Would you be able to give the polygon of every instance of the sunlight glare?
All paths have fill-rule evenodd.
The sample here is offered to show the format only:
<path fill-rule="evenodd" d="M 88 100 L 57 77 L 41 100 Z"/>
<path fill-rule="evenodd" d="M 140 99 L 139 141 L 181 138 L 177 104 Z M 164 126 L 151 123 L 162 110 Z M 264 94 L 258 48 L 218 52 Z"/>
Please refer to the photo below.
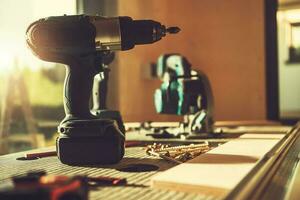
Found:
<path fill-rule="evenodd" d="M 33 55 L 31 51 L 27 47 L 25 37 L 25 33 L 27 28 L 29 24 L 41 18 L 51 16 L 56 16 L 66 14 L 70 15 L 76 13 L 76 0 L 67 0 L 63 1 L 59 0 L 28 0 L 24 1 L 14 0 L 0 0 L 0 28 L 1 26 L 0 35 L 0 73 L 5 73 L 12 67 L 14 68 L 16 64 L 14 60 L 18 60 L 18 68 L 22 68 L 27 67 L 33 70 L 37 70 L 42 67 L 49 67 L 53 65 L 52 63 L 43 62 Z"/>

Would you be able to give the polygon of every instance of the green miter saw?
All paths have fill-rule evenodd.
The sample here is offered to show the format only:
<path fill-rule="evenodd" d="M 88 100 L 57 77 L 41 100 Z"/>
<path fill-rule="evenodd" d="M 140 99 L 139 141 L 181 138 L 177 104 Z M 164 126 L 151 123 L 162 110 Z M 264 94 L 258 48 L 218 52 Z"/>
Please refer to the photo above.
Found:
<path fill-rule="evenodd" d="M 157 113 L 164 114 L 179 115 L 184 116 L 184 121 L 181 125 L 181 130 L 172 132 L 168 131 L 171 134 L 183 136 L 191 138 L 200 137 L 210 135 L 210 136 L 214 135 L 213 105 L 213 97 L 211 87 L 207 77 L 202 71 L 195 71 L 191 69 L 191 65 L 184 56 L 177 54 L 165 54 L 159 57 L 156 67 L 156 74 L 162 81 L 161 87 L 155 91 L 154 98 L 155 106 Z"/>

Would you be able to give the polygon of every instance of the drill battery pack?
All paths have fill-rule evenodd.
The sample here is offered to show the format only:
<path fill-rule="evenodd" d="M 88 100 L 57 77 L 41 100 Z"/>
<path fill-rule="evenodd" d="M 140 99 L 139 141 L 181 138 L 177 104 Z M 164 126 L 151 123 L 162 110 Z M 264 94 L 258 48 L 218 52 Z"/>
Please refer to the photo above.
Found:
<path fill-rule="evenodd" d="M 45 174 L 47 173 L 43 172 L 31 172 L 21 176 L 17 176 L 13 177 L 11 182 L 2 185 L 0 189 L 0 199 L 3 200 L 88 200 L 88 183 L 85 177 L 77 176 L 72 177 L 64 176 L 50 176 Z"/>
<path fill-rule="evenodd" d="M 58 128 L 59 136 L 56 141 L 56 146 L 58 157 L 62 163 L 70 165 L 79 165 L 110 164 L 114 164 L 119 162 L 123 158 L 124 154 L 124 149 L 125 135 L 120 130 L 118 126 L 116 121 L 112 120 L 104 119 L 96 119 L 92 120 L 70 120 L 66 122 L 61 124 Z"/>

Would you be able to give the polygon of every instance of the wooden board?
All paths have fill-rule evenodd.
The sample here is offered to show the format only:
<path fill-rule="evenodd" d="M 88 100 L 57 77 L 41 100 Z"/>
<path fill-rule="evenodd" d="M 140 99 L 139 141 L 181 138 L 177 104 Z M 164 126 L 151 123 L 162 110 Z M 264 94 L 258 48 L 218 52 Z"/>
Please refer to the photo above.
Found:
<path fill-rule="evenodd" d="M 274 147 L 283 136 L 284 138 L 284 134 L 244 134 L 239 138 L 228 142 L 192 160 L 160 173 L 153 177 L 150 184 L 155 188 L 166 189 L 188 192 L 211 194 L 215 196 L 223 196 L 236 186 L 264 155 Z"/>

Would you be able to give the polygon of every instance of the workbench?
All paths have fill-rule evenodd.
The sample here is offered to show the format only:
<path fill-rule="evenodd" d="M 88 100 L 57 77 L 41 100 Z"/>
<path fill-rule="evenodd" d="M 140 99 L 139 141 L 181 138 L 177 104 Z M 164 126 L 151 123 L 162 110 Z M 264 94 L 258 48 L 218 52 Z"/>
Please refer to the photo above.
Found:
<path fill-rule="evenodd" d="M 150 179 L 158 173 L 169 169 L 177 165 L 176 163 L 168 162 L 159 158 L 148 156 L 143 148 L 144 147 L 127 147 L 124 158 L 122 159 L 120 163 L 113 165 L 103 165 L 79 167 L 75 166 L 69 166 L 61 163 L 56 156 L 41 158 L 33 160 L 19 160 L 17 159 L 23 157 L 25 152 L 16 153 L 0 156 L 0 184 L 10 180 L 10 177 L 23 174 L 29 171 L 38 170 L 44 170 L 51 175 L 66 175 L 70 176 L 75 175 L 102 176 L 107 176 L 121 178 L 126 178 L 128 183 L 126 185 L 118 186 L 104 186 L 92 188 L 89 194 L 90 199 L 124 199 L 128 200 L 133 199 L 160 199 L 165 200 L 170 199 L 174 200 L 178 199 L 182 200 L 195 199 L 218 199 L 221 197 L 210 194 L 204 194 L 184 192 L 162 189 L 150 188 Z M 148 164 L 157 166 L 159 168 L 153 171 L 140 172 L 136 171 L 132 172 L 126 172 L 121 169 L 132 164 Z M 35 149 L 27 152 L 55 151 L 55 147 L 46 147 L 48 148 Z M 151 140 L 152 142 L 156 140 Z"/>
<path fill-rule="evenodd" d="M 17 153 L 0 156 L 0 184 L 9 180 L 11 176 L 20 175 L 33 170 L 45 170 L 48 174 L 59 175 L 66 175 L 70 176 L 75 175 L 104 176 L 110 176 L 114 177 L 127 178 L 128 185 L 122 186 L 102 187 L 94 188 L 89 192 L 90 199 L 107 199 L 105 200 L 114 199 L 122 200 L 121 199 L 131 200 L 142 199 L 162 199 L 183 200 L 211 199 L 215 198 L 212 196 L 193 194 L 164 190 L 154 189 L 150 188 L 150 178 L 160 171 L 163 171 L 176 165 L 176 164 L 164 161 L 158 158 L 147 156 L 141 147 L 130 147 L 126 149 L 125 156 L 119 164 L 113 165 L 97 166 L 77 167 L 65 165 L 60 162 L 57 157 L 49 157 L 32 160 L 18 160 L 16 159 L 24 156 L 24 152 Z M 131 164 L 138 164 L 138 163 L 155 165 L 160 167 L 157 171 L 143 172 L 124 172 L 118 171 L 118 169 Z M 49 148 L 37 149 L 28 152 L 46 151 L 55 150 L 54 146 Z"/>

